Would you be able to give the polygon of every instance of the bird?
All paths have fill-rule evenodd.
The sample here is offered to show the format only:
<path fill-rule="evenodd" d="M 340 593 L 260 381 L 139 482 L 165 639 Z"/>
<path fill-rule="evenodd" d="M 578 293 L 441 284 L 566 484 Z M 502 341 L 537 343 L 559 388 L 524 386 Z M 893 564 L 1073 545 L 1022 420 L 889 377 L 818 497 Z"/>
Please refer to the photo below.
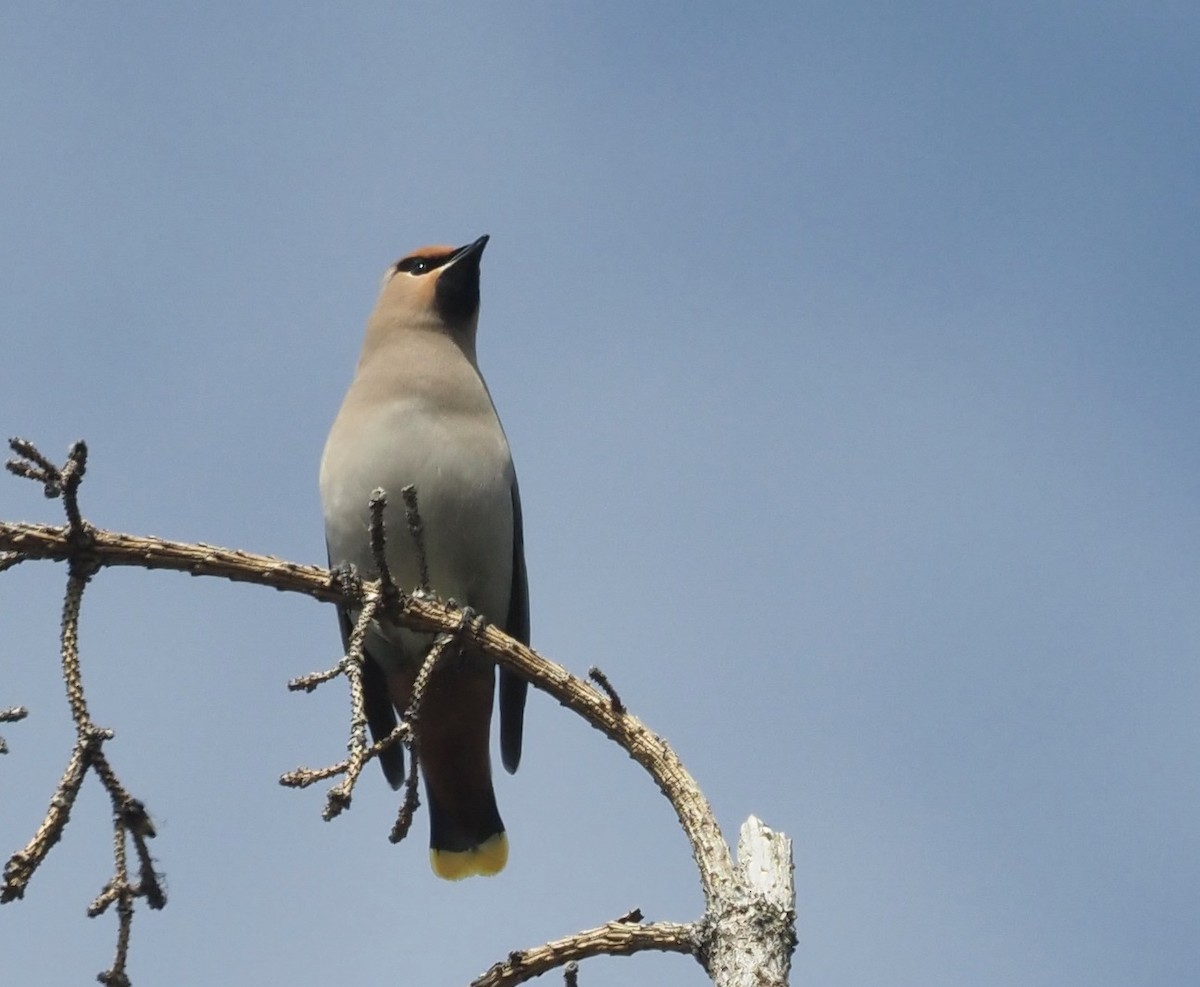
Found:
<path fill-rule="evenodd" d="M 529 643 L 529 604 L 520 495 L 508 442 L 476 356 L 481 257 L 490 237 L 485 235 L 462 247 L 430 246 L 406 255 L 388 268 L 366 330 L 355 374 L 329 432 L 320 464 L 319 483 L 330 567 L 353 566 L 363 578 L 378 578 L 369 543 L 369 501 L 374 488 L 391 494 L 385 514 L 386 560 L 397 585 L 406 590 L 420 585 L 419 563 L 402 515 L 401 489 L 412 484 L 417 494 L 430 590 L 480 614 L 525 645 Z M 508 861 L 508 841 L 493 790 L 489 744 L 497 674 L 493 663 L 464 645 L 436 665 L 421 705 L 415 744 L 430 818 L 430 861 L 435 875 L 448 880 L 499 873 Z M 376 742 L 389 735 L 409 705 L 415 677 L 434 637 L 379 621 L 369 627 L 364 643 L 363 684 L 367 723 Z M 506 668 L 499 669 L 500 758 L 509 774 L 520 763 L 527 682 Z M 404 749 L 397 743 L 379 757 L 388 782 L 397 790 L 405 780 Z M 357 613 L 343 607 L 338 615 L 345 648 Z"/>

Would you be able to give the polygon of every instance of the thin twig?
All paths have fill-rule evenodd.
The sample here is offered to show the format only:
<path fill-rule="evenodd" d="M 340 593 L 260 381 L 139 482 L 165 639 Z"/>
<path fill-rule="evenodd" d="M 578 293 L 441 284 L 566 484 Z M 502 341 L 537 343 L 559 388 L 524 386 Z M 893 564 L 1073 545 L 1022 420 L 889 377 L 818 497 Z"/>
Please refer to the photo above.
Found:
<path fill-rule="evenodd" d="M 431 591 L 423 523 L 421 518 L 416 487 L 409 484 L 400 490 L 405 504 L 405 515 L 406 523 L 414 548 L 414 553 L 418 569 L 418 587 L 421 592 L 428 595 Z"/>
<path fill-rule="evenodd" d="M 132 924 L 134 891 L 128 879 L 125 827 L 119 815 L 114 814 L 114 856 L 116 864 L 116 874 L 88 910 L 89 917 L 96 917 L 103 913 L 113 902 L 117 902 L 118 934 L 114 959 L 110 968 L 97 976 L 97 981 L 110 987 L 127 987 L 129 979 L 125 971 L 127 963 Z"/>
<path fill-rule="evenodd" d="M 57 498 L 61 492 L 61 471 L 42 454 L 29 440 L 14 437 L 9 439 L 9 447 L 22 459 L 11 459 L 6 462 L 6 468 L 15 475 L 42 483 L 44 495 L 48 499 Z"/>
<path fill-rule="evenodd" d="M 387 493 L 381 488 L 377 488 L 370 494 L 369 505 L 369 537 L 373 564 L 378 574 L 378 592 L 383 602 L 382 610 L 389 618 L 397 612 L 402 595 L 393 578 L 387 557 L 387 535 L 385 521 L 385 514 L 387 503 Z"/>
<path fill-rule="evenodd" d="M 443 633 L 436 637 L 414 680 L 409 705 L 402 718 L 411 725 L 419 724 L 421 706 L 434 670 L 457 639 L 455 635 Z M 418 749 L 420 745 L 418 728 L 416 742 Z"/>
<path fill-rule="evenodd" d="M 88 449 L 85 442 L 79 440 L 74 443 L 69 452 L 67 461 L 61 471 L 61 495 L 72 535 L 78 538 L 86 533 L 86 524 L 81 515 L 78 505 L 78 489 L 85 473 Z"/>
<path fill-rule="evenodd" d="M 51 799 L 50 804 L 41 824 L 27 845 L 11 857 L 5 867 L 3 885 L 0 889 L 0 904 L 23 897 L 29 881 L 48 853 L 61 837 L 88 767 L 90 750 L 102 741 L 98 735 L 79 737 L 68 763 Z"/>
<path fill-rule="evenodd" d="M 409 743 L 409 761 L 403 799 L 396 820 L 388 837 L 391 844 L 399 843 L 407 836 L 420 803 L 419 788 L 419 757 L 415 744 Z"/>
<path fill-rule="evenodd" d="M 348 759 L 320 769 L 298 768 L 281 776 L 279 783 L 285 787 L 301 789 L 323 780 L 343 774 L 348 770 L 350 762 Z M 407 724 L 400 722 L 387 737 L 368 747 L 366 760 L 373 760 L 396 743 L 406 743 L 410 736 L 410 730 Z"/>
<path fill-rule="evenodd" d="M 372 594 L 365 599 L 349 639 L 344 665 L 344 671 L 349 683 L 351 706 L 350 736 L 347 744 L 349 755 L 343 779 L 329 791 L 322 818 L 329 822 L 350 805 L 353 789 L 369 757 L 370 746 L 367 742 L 367 722 L 362 676 L 364 642 L 366 634 L 380 606 L 380 596 Z"/>
<path fill-rule="evenodd" d="M 28 708 L 20 706 L 16 706 L 3 709 L 0 709 L 0 723 L 13 723 L 18 722 L 23 719 L 28 715 Z M 4 738 L 0 735 L 0 754 L 4 754 L 8 753 L 8 748 Z"/>
<path fill-rule="evenodd" d="M 289 680 L 286 687 L 290 691 L 302 691 L 310 693 L 326 682 L 345 674 L 345 668 L 346 660 L 344 659 L 328 670 L 316 672 Z"/>
<path fill-rule="evenodd" d="M 0 553 L 0 574 L 8 570 L 23 562 L 27 561 L 29 557 L 23 553 L 15 552 Z"/>
<path fill-rule="evenodd" d="M 399 844 L 407 835 L 420 802 L 418 788 L 419 764 L 421 759 L 420 728 L 420 709 L 434 670 L 455 641 L 455 634 L 439 634 L 430 648 L 414 681 L 409 704 L 402 717 L 410 732 L 408 746 L 410 759 L 403 798 L 396 820 L 389 835 L 390 842 Z"/>
<path fill-rule="evenodd" d="M 61 655 L 62 669 L 68 702 L 78 731 L 83 732 L 92 724 L 85 695 L 78 646 L 78 627 L 83 593 L 91 577 L 71 570 L 68 578 L 61 619 Z"/>
<path fill-rule="evenodd" d="M 608 698 L 614 713 L 623 714 L 626 708 L 605 673 L 596 666 L 590 666 L 588 673 L 589 678 L 601 688 Z"/>

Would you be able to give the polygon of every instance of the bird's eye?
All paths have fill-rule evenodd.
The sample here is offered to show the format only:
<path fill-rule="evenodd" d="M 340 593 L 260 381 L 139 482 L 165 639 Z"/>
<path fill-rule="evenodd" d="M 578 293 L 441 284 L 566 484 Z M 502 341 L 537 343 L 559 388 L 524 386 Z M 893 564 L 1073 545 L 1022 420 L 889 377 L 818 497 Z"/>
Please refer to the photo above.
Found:
<path fill-rule="evenodd" d="M 403 272 L 415 275 L 419 275 L 427 272 L 433 268 L 430 261 L 425 258 L 419 257 L 409 257 L 403 259 L 396 264 L 395 270 L 398 272 Z"/>

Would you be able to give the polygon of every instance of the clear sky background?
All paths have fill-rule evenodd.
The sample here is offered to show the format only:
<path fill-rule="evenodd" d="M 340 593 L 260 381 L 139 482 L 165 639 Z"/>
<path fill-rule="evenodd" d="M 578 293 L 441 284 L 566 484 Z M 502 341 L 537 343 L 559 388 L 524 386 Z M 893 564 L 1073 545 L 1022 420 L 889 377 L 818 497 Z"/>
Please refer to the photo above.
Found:
<path fill-rule="evenodd" d="M 384 267 L 417 245 L 493 236 L 484 258 L 480 356 L 522 477 L 535 647 L 577 672 L 603 666 L 632 710 L 678 747 L 731 838 L 750 812 L 795 839 L 799 933 L 793 982 L 840 985 L 1195 985 L 1200 972 L 1200 7 L 1182 2 L 528 4 L 16 3 L 0 8 L 0 430 L 32 438 L 58 459 L 81 436 L 92 448 L 82 507 L 97 526 L 323 561 L 316 467 Z M 424 814 L 405 845 L 387 843 L 397 799 L 373 770 L 340 820 L 322 823 L 323 790 L 282 790 L 277 775 L 344 752 L 344 689 L 291 696 L 284 682 L 338 659 L 335 612 L 304 598 L 167 573 L 104 571 L 85 598 L 82 649 L 94 717 L 118 732 L 108 751 L 122 778 L 155 814 L 170 906 L 136 915 L 130 971 L 136 984 L 462 984 L 507 953 L 641 908 L 650 919 L 694 920 L 703 907 L 687 846 L 666 803 L 622 752 L 545 697 L 531 698 L 521 772 L 497 780 L 513 856 L 499 878 L 446 885 L 429 874 Z M 20 848 L 39 822 L 73 741 L 55 658 L 64 569 L 42 562 L 0 576 L 0 704 L 31 707 L 0 764 L 0 853 Z M 64 838 L 21 901 L 0 908 L 0 957 L 12 983 L 85 984 L 110 961 L 116 920 L 83 917 L 110 872 L 108 802 L 90 779 Z M 703 971 L 680 956 L 589 963 L 582 984 L 700 985 Z M 59 521 L 58 508 L 26 481 L 0 478 L 0 518 Z"/>

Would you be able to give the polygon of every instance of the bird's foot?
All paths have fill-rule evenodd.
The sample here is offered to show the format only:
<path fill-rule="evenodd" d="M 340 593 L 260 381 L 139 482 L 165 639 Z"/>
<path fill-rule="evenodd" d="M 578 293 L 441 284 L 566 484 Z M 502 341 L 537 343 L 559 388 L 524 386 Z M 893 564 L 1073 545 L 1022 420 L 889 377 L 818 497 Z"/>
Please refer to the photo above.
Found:
<path fill-rule="evenodd" d="M 344 561 L 331 568 L 331 580 L 333 587 L 348 595 L 354 595 L 361 596 L 363 581 L 356 568 L 353 564 Z"/>

